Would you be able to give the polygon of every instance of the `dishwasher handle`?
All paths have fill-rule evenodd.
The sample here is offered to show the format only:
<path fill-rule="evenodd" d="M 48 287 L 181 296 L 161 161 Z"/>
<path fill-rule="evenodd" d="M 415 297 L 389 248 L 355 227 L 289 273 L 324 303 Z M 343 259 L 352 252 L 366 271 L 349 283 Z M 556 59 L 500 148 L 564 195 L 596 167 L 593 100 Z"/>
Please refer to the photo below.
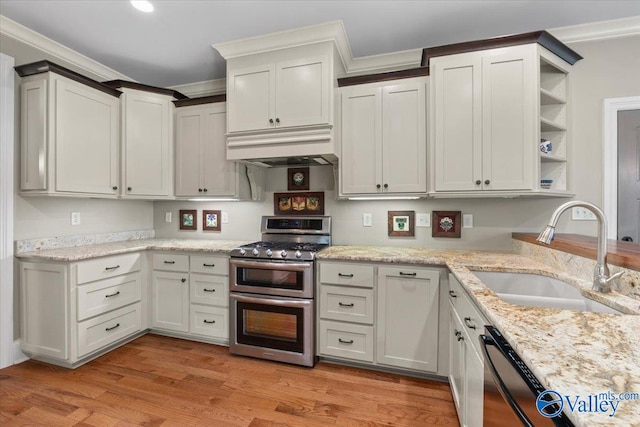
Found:
<path fill-rule="evenodd" d="M 491 357 L 487 348 L 488 345 L 494 346 L 502 353 L 500 349 L 491 337 L 484 335 L 480 335 L 479 338 L 484 357 L 484 362 L 486 366 L 488 366 L 494 382 L 502 396 L 509 405 L 515 414 L 523 424 L 525 427 L 535 427 L 533 423 L 532 423 L 522 410 L 516 401 L 513 397 L 500 376 Z"/>

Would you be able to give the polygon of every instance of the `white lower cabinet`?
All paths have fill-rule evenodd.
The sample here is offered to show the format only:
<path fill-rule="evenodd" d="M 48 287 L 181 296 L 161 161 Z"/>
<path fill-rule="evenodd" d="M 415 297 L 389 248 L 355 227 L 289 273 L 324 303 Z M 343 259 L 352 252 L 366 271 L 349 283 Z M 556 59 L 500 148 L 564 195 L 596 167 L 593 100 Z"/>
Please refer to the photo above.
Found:
<path fill-rule="evenodd" d="M 397 368 L 427 373 L 437 373 L 438 364 L 439 310 L 440 279 L 443 269 L 385 264 L 367 264 L 330 261 L 318 261 L 318 271 L 319 355 L 327 358 L 366 363 L 377 366 Z"/>
<path fill-rule="evenodd" d="M 478 311 L 466 292 L 451 274 L 449 280 L 450 284 L 449 301 L 450 314 L 449 321 L 450 326 L 449 345 L 449 380 L 455 405 L 457 410 L 460 425 L 468 427 L 483 426 L 484 365 L 478 337 L 482 334 L 486 320 Z"/>
<path fill-rule="evenodd" d="M 21 336 L 21 350 L 32 358 L 68 367 L 76 367 L 135 337 L 147 328 L 145 317 L 146 304 L 142 297 L 144 290 L 144 264 L 140 253 L 130 253 L 76 262 L 20 262 Z"/>
<path fill-rule="evenodd" d="M 228 257 L 216 255 L 192 255 L 172 253 L 157 253 L 153 255 L 152 292 L 151 298 L 152 314 L 152 327 L 155 332 L 166 333 L 182 337 L 214 342 L 218 344 L 228 344 L 228 300 L 229 296 L 228 271 Z"/>

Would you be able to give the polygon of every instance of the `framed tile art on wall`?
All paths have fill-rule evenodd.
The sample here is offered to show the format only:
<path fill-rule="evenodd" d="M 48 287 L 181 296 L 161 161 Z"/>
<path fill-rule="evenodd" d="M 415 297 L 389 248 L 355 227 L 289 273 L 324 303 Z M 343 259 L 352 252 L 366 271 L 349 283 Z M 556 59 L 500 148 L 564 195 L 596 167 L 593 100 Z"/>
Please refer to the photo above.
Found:
<path fill-rule="evenodd" d="M 388 211 L 388 236 L 415 236 L 415 211 Z"/>
<path fill-rule="evenodd" d="M 202 226 L 203 231 L 221 231 L 221 210 L 203 210 L 202 220 L 203 228 Z"/>
<path fill-rule="evenodd" d="M 432 237 L 461 238 L 461 211 L 432 211 Z"/>
<path fill-rule="evenodd" d="M 197 230 L 197 210 L 180 210 L 179 213 L 180 221 L 179 225 L 180 230 Z"/>

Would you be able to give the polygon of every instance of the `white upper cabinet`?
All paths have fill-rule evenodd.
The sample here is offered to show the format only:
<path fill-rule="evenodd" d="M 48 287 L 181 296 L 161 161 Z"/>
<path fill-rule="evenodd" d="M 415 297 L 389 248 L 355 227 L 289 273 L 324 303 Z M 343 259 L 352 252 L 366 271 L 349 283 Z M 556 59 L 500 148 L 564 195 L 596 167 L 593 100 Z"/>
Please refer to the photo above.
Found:
<path fill-rule="evenodd" d="M 21 87 L 21 166 L 20 187 L 22 195 L 54 195 L 104 197 L 116 197 L 119 193 L 118 161 L 119 127 L 119 92 L 106 87 L 101 90 L 52 72 L 24 76 Z"/>
<path fill-rule="evenodd" d="M 134 89 L 124 88 L 122 97 L 122 167 L 123 197 L 142 198 L 168 198 L 173 196 L 173 110 L 172 97 Z"/>
<path fill-rule="evenodd" d="M 266 64 L 261 66 L 242 68 L 227 73 L 229 102 L 228 126 L 228 132 L 237 132 L 271 128 L 275 127 L 275 64 Z"/>
<path fill-rule="evenodd" d="M 176 108 L 176 197 L 211 197 L 250 198 L 249 190 L 244 186 L 246 179 L 246 166 L 226 160 L 226 143 L 225 139 L 226 119 L 226 103 L 222 102 L 213 103 Z"/>
<path fill-rule="evenodd" d="M 434 154 L 431 164 L 431 192 L 435 195 L 525 195 L 529 194 L 567 195 L 569 190 L 567 179 L 566 90 L 559 97 L 547 96 L 559 86 L 547 82 L 560 81 L 564 90 L 570 66 L 536 43 L 430 58 L 431 87 L 430 94 L 431 137 Z M 552 140 L 557 155 L 546 155 L 538 150 L 541 139 Z M 563 123 L 559 128 L 548 124 L 547 115 Z M 551 189 L 544 188 L 539 180 L 553 180 Z"/>
<path fill-rule="evenodd" d="M 427 183 L 426 93 L 426 78 L 413 78 L 394 82 L 376 83 L 346 87 L 341 90 L 341 142 L 340 181 L 341 195 L 347 196 L 363 194 L 389 195 L 406 194 L 426 194 Z"/>

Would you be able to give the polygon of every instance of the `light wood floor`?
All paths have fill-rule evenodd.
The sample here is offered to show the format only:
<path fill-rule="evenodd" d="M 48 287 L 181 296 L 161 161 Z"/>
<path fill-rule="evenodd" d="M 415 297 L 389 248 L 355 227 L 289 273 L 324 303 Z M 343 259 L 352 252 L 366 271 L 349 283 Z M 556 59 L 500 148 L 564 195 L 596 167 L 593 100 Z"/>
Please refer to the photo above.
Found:
<path fill-rule="evenodd" d="M 229 355 L 228 348 L 148 334 L 77 369 L 71 370 L 31 361 L 0 370 L 0 425 L 4 427 L 20 425 L 55 426 L 121 426 L 128 425 L 165 426 L 248 426 L 252 427 L 299 426 L 416 426 L 457 425 L 457 419 L 448 384 L 322 363 L 312 369 Z"/>

